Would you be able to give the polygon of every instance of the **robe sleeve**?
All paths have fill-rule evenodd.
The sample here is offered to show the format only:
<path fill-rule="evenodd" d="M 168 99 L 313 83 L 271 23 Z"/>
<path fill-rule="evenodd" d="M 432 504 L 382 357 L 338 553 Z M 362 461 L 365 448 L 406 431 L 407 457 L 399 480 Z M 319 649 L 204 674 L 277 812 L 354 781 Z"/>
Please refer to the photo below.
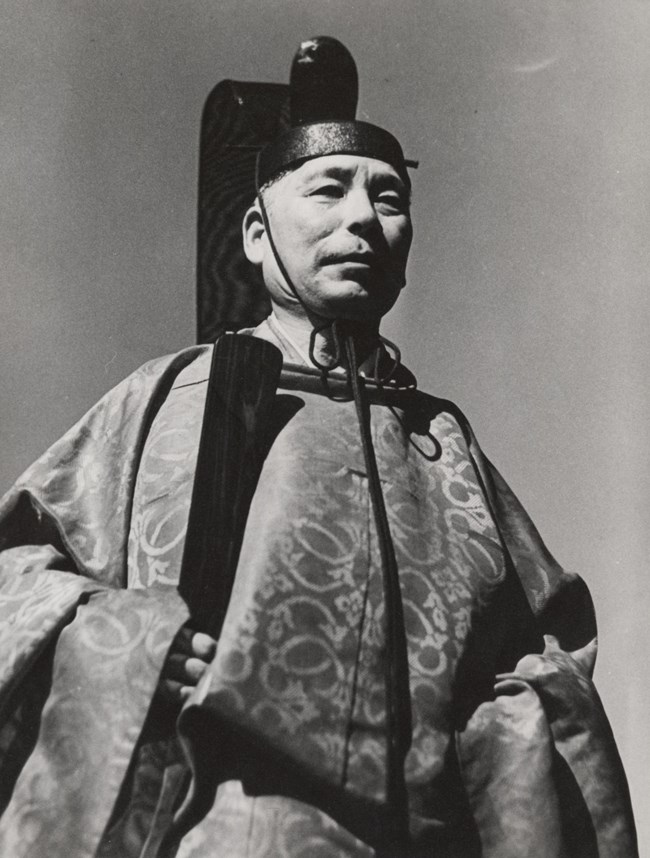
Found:
<path fill-rule="evenodd" d="M 551 556 L 534 525 L 509 487 L 472 438 L 471 450 L 502 537 L 528 601 L 537 627 L 546 644 L 543 652 L 524 655 L 508 673 L 495 677 L 494 698 L 481 703 L 458 734 L 457 745 L 462 775 L 481 840 L 482 858 L 512 858 L 523 855 L 537 855 L 549 858 L 633 858 L 638 854 L 632 810 L 626 778 L 607 717 L 591 678 L 596 657 L 596 625 L 592 601 L 583 579 L 564 570 Z"/>
<path fill-rule="evenodd" d="M 0 766 L 0 855 L 92 856 L 111 812 L 152 699 L 170 642 L 187 617 L 187 609 L 175 590 L 126 591 L 126 553 L 133 489 L 144 439 L 157 408 L 179 371 L 196 357 L 198 349 L 190 349 L 176 356 L 147 364 L 108 394 L 19 479 L 0 504 Z"/>

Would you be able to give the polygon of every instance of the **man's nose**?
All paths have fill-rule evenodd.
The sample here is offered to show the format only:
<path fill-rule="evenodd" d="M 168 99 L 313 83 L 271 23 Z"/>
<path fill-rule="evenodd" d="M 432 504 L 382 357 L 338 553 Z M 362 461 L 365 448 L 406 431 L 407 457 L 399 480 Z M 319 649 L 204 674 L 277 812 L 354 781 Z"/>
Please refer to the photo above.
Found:
<path fill-rule="evenodd" d="M 345 200 L 344 217 L 344 224 L 348 230 L 356 234 L 362 234 L 377 227 L 378 223 L 377 213 L 370 197 L 367 191 L 360 189 L 354 189 L 348 193 Z"/>

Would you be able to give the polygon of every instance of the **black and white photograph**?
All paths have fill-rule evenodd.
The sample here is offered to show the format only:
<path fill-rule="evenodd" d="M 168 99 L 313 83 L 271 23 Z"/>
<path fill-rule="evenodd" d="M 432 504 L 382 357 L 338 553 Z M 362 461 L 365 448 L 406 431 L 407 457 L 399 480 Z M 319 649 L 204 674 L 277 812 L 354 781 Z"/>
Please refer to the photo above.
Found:
<path fill-rule="evenodd" d="M 592 0 L 376 0 L 6 1 L 0 29 L 0 250 L 3 312 L 0 339 L 0 858 L 635 858 L 650 853 L 650 709 L 648 568 L 650 551 L 650 2 Z"/>

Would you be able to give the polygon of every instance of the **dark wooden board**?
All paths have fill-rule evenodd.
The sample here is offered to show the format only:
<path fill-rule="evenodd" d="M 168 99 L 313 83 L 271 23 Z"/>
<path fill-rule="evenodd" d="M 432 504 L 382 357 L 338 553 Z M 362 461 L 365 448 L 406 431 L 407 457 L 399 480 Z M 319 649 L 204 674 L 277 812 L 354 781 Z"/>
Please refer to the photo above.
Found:
<path fill-rule="evenodd" d="M 260 274 L 247 260 L 242 249 L 241 228 L 242 217 L 255 196 L 255 162 L 258 149 L 288 126 L 289 90 L 287 85 L 243 82 L 223 80 L 213 89 L 206 101 L 202 116 L 199 164 L 197 249 L 197 342 L 211 342 L 224 330 L 236 330 L 259 323 L 268 314 L 270 307 Z"/>

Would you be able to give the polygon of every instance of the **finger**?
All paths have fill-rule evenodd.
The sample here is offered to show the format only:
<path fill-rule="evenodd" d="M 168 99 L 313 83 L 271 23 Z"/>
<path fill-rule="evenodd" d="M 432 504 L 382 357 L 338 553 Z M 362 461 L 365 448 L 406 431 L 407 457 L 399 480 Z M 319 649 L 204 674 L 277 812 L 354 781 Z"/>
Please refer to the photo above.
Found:
<path fill-rule="evenodd" d="M 516 666 L 516 671 L 521 675 L 529 682 L 539 679 L 543 676 L 556 672 L 558 669 L 557 663 L 551 657 L 555 651 L 551 649 L 544 654 L 532 653 L 526 655 L 520 659 Z"/>
<path fill-rule="evenodd" d="M 182 695 L 182 691 L 184 687 L 180 682 L 168 679 L 164 679 L 159 682 L 157 692 L 161 699 L 170 704 L 178 704 L 183 699 Z"/>
<path fill-rule="evenodd" d="M 177 681 L 184 685 L 187 678 L 186 664 L 188 660 L 188 656 L 181 653 L 171 653 L 167 659 L 163 671 L 163 678 Z"/>
<path fill-rule="evenodd" d="M 185 684 L 193 686 L 197 684 L 207 669 L 208 665 L 206 662 L 198 658 L 190 658 L 185 661 L 184 670 L 184 676 Z"/>
<path fill-rule="evenodd" d="M 196 685 L 207 669 L 207 663 L 201 659 L 180 654 L 172 654 L 167 660 L 163 674 L 163 678 L 175 681 L 185 685 Z"/>
<path fill-rule="evenodd" d="M 214 657 L 216 650 L 217 643 L 212 637 L 205 633 L 195 632 L 191 640 L 192 654 L 204 661 L 211 661 Z"/>
<path fill-rule="evenodd" d="M 494 687 L 495 694 L 500 695 L 514 695 L 519 693 L 526 688 L 526 683 L 521 679 L 513 677 L 506 678 L 497 682 Z"/>
<path fill-rule="evenodd" d="M 558 640 L 556 636 L 549 634 L 544 634 L 545 648 L 545 652 L 556 650 L 560 650 L 560 645 Z"/>
<path fill-rule="evenodd" d="M 173 640 L 170 648 L 170 652 L 175 653 L 184 653 L 188 655 L 192 655 L 192 639 L 195 633 L 194 630 L 184 625 L 178 632 Z"/>

